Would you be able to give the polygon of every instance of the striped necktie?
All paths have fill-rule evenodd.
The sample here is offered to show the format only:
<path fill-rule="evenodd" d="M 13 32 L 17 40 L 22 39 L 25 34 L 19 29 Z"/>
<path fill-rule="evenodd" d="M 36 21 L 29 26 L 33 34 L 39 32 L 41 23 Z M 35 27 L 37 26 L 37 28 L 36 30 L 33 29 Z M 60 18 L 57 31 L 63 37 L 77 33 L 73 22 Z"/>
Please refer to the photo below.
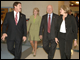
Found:
<path fill-rule="evenodd" d="M 17 14 L 16 12 L 15 20 L 16 26 L 17 24 Z"/>

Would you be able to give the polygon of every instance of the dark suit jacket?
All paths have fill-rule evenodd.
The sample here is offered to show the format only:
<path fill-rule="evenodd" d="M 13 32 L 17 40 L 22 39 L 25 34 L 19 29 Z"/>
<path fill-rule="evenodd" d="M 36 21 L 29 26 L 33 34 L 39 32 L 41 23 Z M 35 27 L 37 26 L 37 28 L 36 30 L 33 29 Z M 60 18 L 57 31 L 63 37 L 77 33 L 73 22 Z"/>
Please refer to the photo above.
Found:
<path fill-rule="evenodd" d="M 65 39 L 69 41 L 74 40 L 72 39 L 77 39 L 77 26 L 76 21 L 74 17 L 70 15 L 68 15 L 65 19 L 66 31 L 66 38 Z M 56 23 L 55 30 L 56 28 L 55 33 L 55 38 L 56 36 L 59 40 L 60 38 L 60 33 L 59 35 L 60 27 L 63 20 L 61 15 L 60 17 L 59 15 L 59 17 Z"/>
<path fill-rule="evenodd" d="M 6 38 L 9 40 L 14 40 L 16 37 L 17 40 L 21 40 L 23 36 L 26 36 L 27 34 L 26 20 L 26 18 L 24 14 L 20 13 L 19 20 L 17 25 L 15 24 L 14 11 L 10 12 L 6 13 L 6 14 L 3 24 L 2 33 L 7 33 L 8 37 Z M 6 32 L 6 27 L 7 29 L 7 30 Z M 8 29 L 7 27 L 8 26 Z"/>
<path fill-rule="evenodd" d="M 47 14 L 43 16 L 42 15 L 42 19 L 40 27 L 39 35 L 43 35 L 43 40 L 47 39 L 47 29 L 48 25 L 47 27 L 48 23 L 47 20 L 48 14 Z M 54 29 L 55 25 L 55 20 L 57 20 L 58 16 L 57 14 L 53 13 L 51 26 L 51 33 L 50 31 L 51 35 L 51 39 L 54 39 L 55 37 L 55 27 Z M 43 33 L 43 31 L 44 31 L 44 32 Z"/>

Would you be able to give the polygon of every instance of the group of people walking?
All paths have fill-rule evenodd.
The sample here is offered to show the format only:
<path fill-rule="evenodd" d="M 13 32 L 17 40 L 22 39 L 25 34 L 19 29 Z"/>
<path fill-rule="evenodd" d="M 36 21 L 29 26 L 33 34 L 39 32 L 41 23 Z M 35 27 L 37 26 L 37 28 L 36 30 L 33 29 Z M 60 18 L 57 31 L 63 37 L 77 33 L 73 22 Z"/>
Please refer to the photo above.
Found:
<path fill-rule="evenodd" d="M 37 54 L 37 42 L 41 40 L 43 40 L 43 48 L 46 52 L 48 55 L 48 59 L 52 59 L 54 58 L 54 54 L 56 49 L 57 44 L 59 43 L 59 44 L 61 59 L 70 59 L 71 57 L 71 50 L 73 41 L 74 39 L 74 46 L 78 45 L 77 44 L 77 26 L 76 21 L 74 17 L 68 14 L 68 13 L 70 9 L 69 7 L 65 5 L 61 6 L 60 11 L 60 16 L 54 13 L 53 14 L 53 9 L 52 5 L 48 5 L 47 8 L 47 14 L 43 15 L 41 19 L 41 16 L 39 16 L 39 10 L 38 8 L 34 8 L 33 10 L 33 14 L 34 15 L 30 16 L 30 19 L 27 27 L 26 20 L 26 16 L 20 12 L 21 10 L 21 2 L 14 2 L 13 7 L 14 7 L 14 11 L 10 12 L 7 13 L 3 23 L 2 35 L 3 34 L 1 38 L 4 42 L 5 38 L 7 39 L 7 47 L 10 53 L 12 53 L 14 55 L 14 59 L 19 59 L 21 58 L 22 46 L 22 40 L 25 41 L 26 41 L 27 35 L 29 32 L 29 39 L 28 39 L 30 42 L 33 49 L 32 50 L 32 51 L 34 58 Z M 7 31 L 6 32 L 7 25 L 8 27 Z M 14 46 L 15 43 L 15 48 Z M 34 42 L 35 40 L 35 44 Z"/>

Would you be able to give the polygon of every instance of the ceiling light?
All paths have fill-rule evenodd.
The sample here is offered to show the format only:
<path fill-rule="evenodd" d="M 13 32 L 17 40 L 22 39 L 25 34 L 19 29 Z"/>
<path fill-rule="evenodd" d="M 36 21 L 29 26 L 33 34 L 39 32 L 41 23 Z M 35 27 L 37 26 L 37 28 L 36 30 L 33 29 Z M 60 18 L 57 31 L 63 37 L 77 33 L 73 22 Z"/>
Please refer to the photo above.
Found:
<path fill-rule="evenodd" d="M 78 0 L 76 3 L 77 4 L 79 4 Z"/>
<path fill-rule="evenodd" d="M 73 6 L 75 4 L 70 4 Z"/>

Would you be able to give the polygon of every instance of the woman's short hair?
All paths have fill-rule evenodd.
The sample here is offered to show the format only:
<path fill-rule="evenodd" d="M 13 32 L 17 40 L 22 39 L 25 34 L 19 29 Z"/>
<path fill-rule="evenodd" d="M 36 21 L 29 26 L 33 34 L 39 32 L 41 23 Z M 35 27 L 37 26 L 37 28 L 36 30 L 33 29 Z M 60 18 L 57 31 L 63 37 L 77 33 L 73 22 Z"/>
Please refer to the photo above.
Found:
<path fill-rule="evenodd" d="M 38 13 L 37 15 L 39 15 L 39 10 L 38 8 L 34 8 L 33 10 L 33 14 L 34 16 L 34 11 L 35 9 Z"/>
<path fill-rule="evenodd" d="M 61 8 L 65 11 L 67 11 L 64 13 L 69 13 L 70 11 L 70 7 L 66 5 L 62 5 Z"/>

